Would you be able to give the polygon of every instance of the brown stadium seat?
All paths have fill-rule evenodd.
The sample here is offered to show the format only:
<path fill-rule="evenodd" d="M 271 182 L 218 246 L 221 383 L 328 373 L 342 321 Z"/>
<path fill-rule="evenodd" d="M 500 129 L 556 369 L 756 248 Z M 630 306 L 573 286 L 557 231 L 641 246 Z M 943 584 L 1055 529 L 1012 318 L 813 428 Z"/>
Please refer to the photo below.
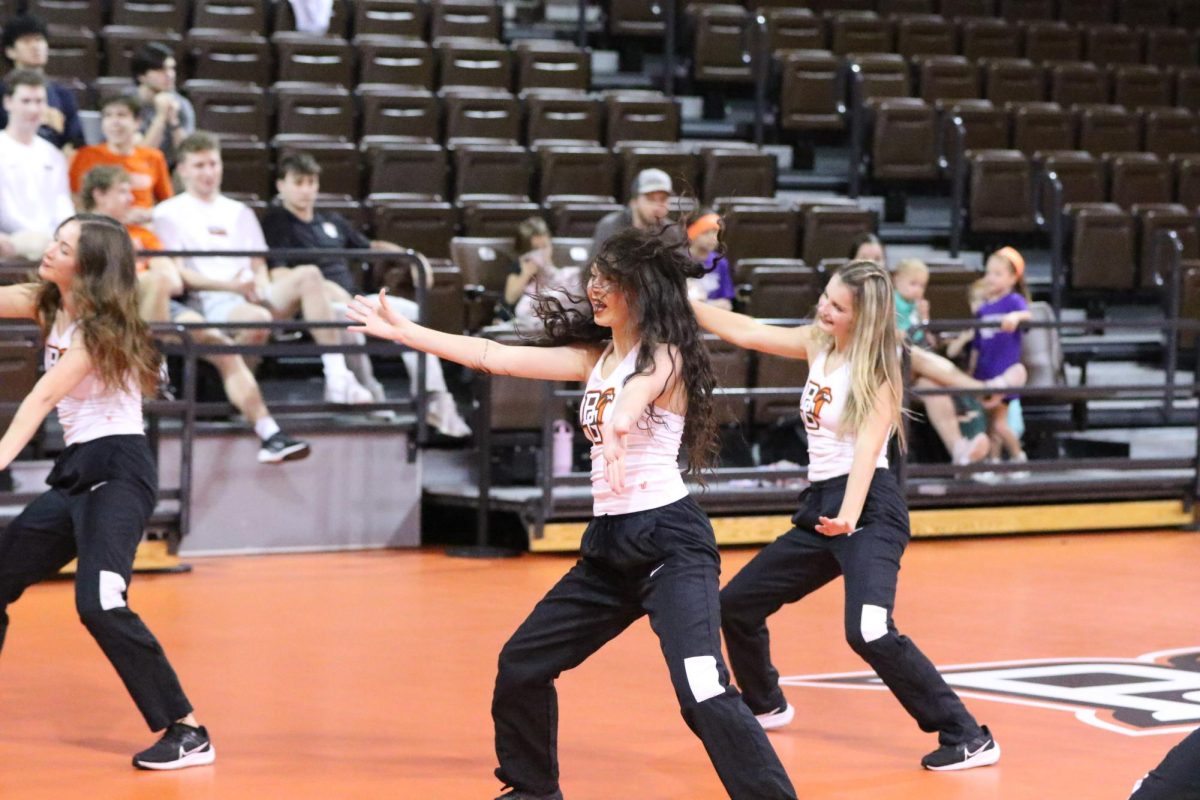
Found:
<path fill-rule="evenodd" d="M 237 81 L 266 86 L 272 82 L 274 72 L 272 51 L 269 41 L 257 34 L 208 29 L 192 29 L 187 33 L 185 46 L 190 60 L 191 76 L 196 79 Z"/>
<path fill-rule="evenodd" d="M 1040 102 L 1046 99 L 1046 77 L 1044 68 L 1026 59 L 1018 58 L 997 58 L 988 60 L 981 65 L 984 82 L 984 96 L 998 107 L 1003 108 L 1005 104 L 1013 102 Z"/>
<path fill-rule="evenodd" d="M 800 50 L 786 53 L 781 58 L 782 82 L 780 93 L 780 126 L 786 130 L 841 130 L 845 127 L 846 95 L 844 76 L 841 60 L 824 50 Z"/>
<path fill-rule="evenodd" d="M 1114 12 L 1114 0 L 1060 0 L 1059 13 L 1059 19 L 1069 24 L 1078 25 L 1088 25 L 1109 23 L 1113 18 Z"/>
<path fill-rule="evenodd" d="M 804 210 L 801 257 L 807 264 L 816 264 L 825 258 L 844 256 L 856 238 L 865 232 L 874 232 L 877 222 L 875 213 L 869 210 L 853 207 L 818 206 Z"/>
<path fill-rule="evenodd" d="M 185 64 L 183 42 L 182 36 L 178 33 L 131 26 L 109 25 L 100 30 L 105 52 L 104 65 L 104 75 L 131 75 L 131 58 L 133 53 L 145 44 L 156 42 L 171 48 L 176 58 L 177 64 Z"/>
<path fill-rule="evenodd" d="M 601 197 L 589 196 L 568 196 L 553 196 L 545 198 L 545 209 L 555 236 L 564 237 L 586 237 L 590 240 L 594 233 L 597 223 L 606 215 L 625 207 L 623 203 L 618 203 Z"/>
<path fill-rule="evenodd" d="M 1182 290 L 1180 294 L 1180 311 L 1182 319 L 1195 321 L 1200 320 L 1200 262 L 1195 261 L 1185 262 L 1181 266 Z M 1195 348 L 1197 339 L 1196 331 L 1181 331 L 1180 338 L 1180 346 L 1186 348 Z"/>
<path fill-rule="evenodd" d="M 1198 47 L 1197 39 L 1181 28 L 1150 28 L 1145 31 L 1145 62 L 1164 69 L 1193 66 L 1197 65 Z"/>
<path fill-rule="evenodd" d="M 557 266 L 580 266 L 586 263 L 591 244 L 591 237 L 561 237 L 557 236 L 552 238 L 552 261 Z"/>
<path fill-rule="evenodd" d="M 332 11 L 327 33 L 331 37 L 344 37 L 350 20 L 350 0 L 333 0 Z M 295 17 L 289 2 L 274 3 L 273 28 L 276 32 L 294 31 L 296 27 Z"/>
<path fill-rule="evenodd" d="M 25 11 L 42 19 L 48 24 L 60 25 L 90 30 L 97 30 L 102 26 L 105 4 L 99 0 L 27 0 Z"/>
<path fill-rule="evenodd" d="M 135 25 L 163 30 L 169 30 L 183 33 L 187 31 L 188 18 L 191 7 L 191 0 L 126 0 L 112 5 L 112 23 L 120 25 Z"/>
<path fill-rule="evenodd" d="M 1175 201 L 1192 211 L 1200 209 L 1200 152 L 1175 154 L 1171 159 L 1176 181 L 1176 188 Z"/>
<path fill-rule="evenodd" d="M 321 167 L 321 191 L 327 193 L 344 195 L 356 198 L 362 194 L 362 160 L 357 143 L 320 140 L 280 135 L 273 142 L 276 163 L 286 155 L 298 152 L 306 152 L 312 155 Z"/>
<path fill-rule="evenodd" d="M 385 195 L 368 195 L 365 203 L 371 214 L 375 239 L 390 241 L 418 251 L 430 258 L 448 258 L 450 254 L 449 245 L 451 238 L 457 233 L 458 215 L 457 210 L 447 202 L 414 200 L 403 196 L 396 198 Z"/>
<path fill-rule="evenodd" d="M 1173 154 L 1190 152 L 1200 147 L 1200 125 L 1195 115 L 1185 108 L 1148 108 L 1143 114 L 1143 149 L 1164 159 L 1169 159 Z"/>
<path fill-rule="evenodd" d="M 293 82 L 278 82 L 272 87 L 277 111 L 277 132 L 283 134 L 302 134 L 327 136 L 350 140 L 356 137 L 356 108 L 350 92 L 342 86 L 327 86 Z"/>
<path fill-rule="evenodd" d="M 912 78 L 908 63 L 904 58 L 896 54 L 869 53 L 854 56 L 848 59 L 852 69 L 861 76 L 859 80 L 863 100 L 867 103 L 886 98 L 906 98 L 912 96 Z"/>
<path fill-rule="evenodd" d="M 1169 0 L 1119 0 L 1117 11 L 1117 20 L 1131 28 L 1143 27 L 1166 26 L 1171 24 L 1173 7 L 1188 3 L 1176 3 Z"/>
<path fill-rule="evenodd" d="M 486 199 L 481 197 L 460 203 L 464 234 L 468 236 L 510 236 L 521 221 L 540 214 L 540 206 L 530 202 L 522 202 L 504 199 Z"/>
<path fill-rule="evenodd" d="M 101 104 L 110 98 L 126 94 L 130 88 L 130 79 L 122 76 L 104 76 L 93 81 L 91 88 L 97 104 Z"/>
<path fill-rule="evenodd" d="M 352 45 L 359 57 L 358 72 L 360 83 L 404 85 L 432 89 L 434 85 L 435 63 L 433 51 L 429 44 L 418 39 L 368 34 L 357 36 Z"/>
<path fill-rule="evenodd" d="M 446 149 L 439 144 L 399 141 L 385 137 L 365 137 L 361 144 L 368 170 L 368 195 L 411 195 L 430 200 L 443 200 L 447 195 L 448 162 Z"/>
<path fill-rule="evenodd" d="M 427 34 L 429 10 L 427 3 L 417 0 L 355 0 L 354 4 L 353 36 L 381 35 L 409 37 L 423 40 Z"/>
<path fill-rule="evenodd" d="M 1000 15 L 1009 21 L 1020 22 L 1039 20 L 1055 20 L 1055 6 L 1053 0 L 1000 0 Z"/>
<path fill-rule="evenodd" d="M 1180 204 L 1156 204 L 1148 207 L 1136 206 L 1133 210 L 1139 226 L 1141 287 L 1154 288 L 1167 280 L 1169 273 L 1167 269 L 1167 248 L 1159 240 L 1160 235 L 1167 231 L 1175 231 L 1183 248 L 1183 258 L 1191 260 L 1200 256 L 1197 244 L 1197 216 Z"/>
<path fill-rule="evenodd" d="M 722 208 L 723 233 L 722 237 L 730 263 L 746 259 L 773 258 L 793 258 L 797 252 L 799 222 L 798 215 L 790 208 L 778 206 L 736 204 Z"/>
<path fill-rule="evenodd" d="M 196 28 L 206 28 L 236 30 L 251 33 L 261 33 L 267 29 L 266 10 L 268 0 L 194 0 L 192 26 Z"/>
<path fill-rule="evenodd" d="M 299 81 L 332 84 L 349 87 L 355 84 L 354 52 L 349 43 L 341 39 L 296 32 L 276 32 L 270 39 L 276 52 L 278 81 Z"/>
<path fill-rule="evenodd" d="M 826 41 L 823 21 L 807 8 L 760 8 L 760 12 L 764 12 L 767 21 L 769 48 L 772 54 L 782 50 L 826 50 Z"/>
<path fill-rule="evenodd" d="M 456 89 L 442 92 L 445 122 L 445 135 L 448 143 L 460 139 L 488 139 L 515 144 L 519 140 L 521 124 L 520 109 L 517 99 L 507 92 L 482 89 Z"/>
<path fill-rule="evenodd" d="M 731 195 L 773 197 L 775 192 L 777 162 L 775 156 L 764 152 L 740 150 L 712 149 L 704 152 L 702 157 L 704 178 L 702 195 L 705 203 L 711 204 L 719 195 Z"/>
<path fill-rule="evenodd" d="M 493 40 L 499 40 L 501 33 L 500 7 L 494 2 L 474 2 L 459 0 L 434 0 L 431 4 L 431 38 L 436 39 L 442 37 L 466 37 Z"/>
<path fill-rule="evenodd" d="M 1056 174 L 1062 186 L 1062 199 L 1065 213 L 1073 214 L 1087 206 L 1104 203 L 1107 196 L 1105 166 L 1103 162 L 1085 151 L 1053 151 L 1039 154 L 1034 159 L 1040 163 L 1042 175 L 1051 172 Z M 1052 212 L 1051 204 L 1052 200 L 1048 192 L 1043 197 L 1041 213 L 1048 218 Z"/>
<path fill-rule="evenodd" d="M 846 11 L 831 14 L 829 18 L 830 40 L 830 49 L 835 53 L 840 55 L 868 53 L 887 53 L 893 50 L 893 34 L 890 21 L 882 18 L 870 11 Z"/>
<path fill-rule="evenodd" d="M 904 15 L 896 19 L 896 38 L 895 51 L 906 58 L 946 55 L 955 55 L 957 52 L 955 27 L 942 16 L 920 14 L 922 15 Z"/>
<path fill-rule="evenodd" d="M 1033 203 L 1032 167 L 1029 158 L 1017 150 L 991 150 L 972 154 L 968 203 L 969 229 L 975 232 L 1027 233 L 1037 229 Z"/>
<path fill-rule="evenodd" d="M 744 6 L 727 4 L 695 4 L 688 6 L 686 12 L 694 29 L 692 59 L 692 74 L 695 82 L 752 84 L 754 77 L 751 61 L 753 50 L 751 23 L 753 18 Z"/>
<path fill-rule="evenodd" d="M 1170 203 L 1173 197 L 1171 168 L 1169 163 L 1150 153 L 1124 152 L 1109 154 L 1110 189 L 1109 200 L 1127 211 L 1138 205 L 1161 204 Z"/>
<path fill-rule="evenodd" d="M 938 4 L 938 12 L 945 17 L 953 19 L 991 17 L 995 15 L 994 0 L 940 0 Z"/>
<path fill-rule="evenodd" d="M 452 262 L 461 270 L 465 289 L 482 290 L 491 295 L 493 305 L 503 291 L 505 280 L 516 257 L 513 237 L 485 237 L 457 236 L 452 239 L 450 245 Z"/>
<path fill-rule="evenodd" d="M 100 73 L 99 47 L 96 36 L 91 30 L 68 28 L 52 24 L 48 28 L 49 65 L 57 76 L 76 77 L 84 81 L 94 80 Z"/>
<path fill-rule="evenodd" d="M 1140 34 L 1123 25 L 1095 25 L 1088 28 L 1085 33 L 1085 58 L 1093 63 L 1103 66 L 1140 63 L 1142 59 Z"/>
<path fill-rule="evenodd" d="M 517 86 L 520 91 L 543 88 L 586 91 L 590 84 L 590 51 L 546 40 L 530 40 L 517 43 L 515 47 L 517 62 Z"/>
<path fill-rule="evenodd" d="M 883 15 L 931 15 L 935 13 L 936 8 L 934 0 L 880 0 L 878 12 Z"/>
<path fill-rule="evenodd" d="M 512 54 L 507 46 L 497 42 L 460 38 L 456 39 L 435 39 L 433 43 L 439 66 L 439 86 L 444 87 L 468 86 L 510 90 L 512 83 Z"/>
<path fill-rule="evenodd" d="M 273 168 L 269 149 L 266 142 L 221 138 L 221 152 L 224 169 L 222 181 L 222 190 L 228 193 L 247 193 L 260 198 L 270 197 L 274 193 Z"/>
<path fill-rule="evenodd" d="M 1109 205 L 1085 208 L 1075 216 L 1069 282 L 1072 289 L 1129 291 L 1135 287 L 1135 229 L 1132 215 L 1116 206 Z"/>
<path fill-rule="evenodd" d="M 19 403 L 32 391 L 39 378 L 39 370 L 40 356 L 39 349 L 23 341 L 0 341 L 0 402 Z M 15 415 L 15 411 L 0 412 L 0 423 L 6 427 L 11 423 Z"/>
<path fill-rule="evenodd" d="M 816 268 L 800 265 L 790 266 L 757 266 L 749 273 L 749 290 L 743 300 L 743 310 L 749 315 L 761 318 L 807 318 L 816 304 L 823 287 L 823 276 Z"/>
<path fill-rule="evenodd" d="M 533 90 L 521 93 L 521 101 L 525 109 L 526 125 L 526 141 L 533 145 L 541 141 L 571 141 L 599 145 L 603 134 L 603 112 L 599 99 L 586 93 L 561 90 Z"/>
<path fill-rule="evenodd" d="M 529 381 L 504 375 L 494 375 L 489 378 L 491 418 L 489 424 L 491 431 L 517 431 L 536 432 L 540 435 L 543 419 L 548 412 L 543 401 L 544 395 L 539 393 L 537 399 L 531 397 Z M 487 330 L 479 335 L 505 344 L 518 345 L 525 344 L 520 335 L 510 330 Z"/>
<path fill-rule="evenodd" d="M 876 106 L 873 136 L 871 147 L 871 173 L 874 178 L 882 180 L 932 180 L 939 177 L 937 142 L 937 119 L 934 110 L 928 103 L 916 98 L 893 98 L 880 101 Z M 805 257 L 809 263 L 815 263 L 812 259 Z"/>
<path fill-rule="evenodd" d="M 988 58 L 1012 58 L 1022 54 L 1022 38 L 1019 26 L 994 18 L 972 18 L 961 21 L 961 54 L 973 61 Z"/>
<path fill-rule="evenodd" d="M 637 95 L 614 94 L 605 98 L 607 119 L 606 130 L 606 143 L 611 147 L 622 141 L 658 141 L 673 142 L 678 141 L 680 132 L 680 112 L 678 103 L 672 98 Z"/>
<path fill-rule="evenodd" d="M 440 105 L 437 99 L 428 89 L 384 84 L 359 84 L 355 91 L 362 113 L 362 133 L 363 137 L 378 136 L 407 137 L 415 140 L 440 141 Z"/>
<path fill-rule="evenodd" d="M 1168 106 L 1172 105 L 1173 93 L 1169 73 L 1156 66 L 1140 65 L 1120 65 L 1113 69 L 1113 102 L 1129 109 L 1158 106 Z"/>
<path fill-rule="evenodd" d="M 465 306 L 463 300 L 464 290 L 461 272 L 452 264 L 440 263 L 433 265 L 433 285 L 429 291 L 427 299 L 429 311 L 428 325 L 434 329 L 461 335 L 466 329 Z"/>
<path fill-rule="evenodd" d="M 983 269 L 967 266 L 960 260 L 947 260 L 941 261 L 925 260 L 929 271 L 929 280 L 924 297 L 929 301 L 931 319 L 938 320 L 968 319 L 974 316 L 969 304 L 969 289 L 974 282 L 983 276 Z"/>
<path fill-rule="evenodd" d="M 1012 106 L 1010 114 L 1013 148 L 1029 155 L 1040 150 L 1075 150 L 1075 124 L 1073 115 L 1064 109 L 1057 103 L 1022 103 Z"/>
<path fill-rule="evenodd" d="M 964 99 L 976 99 L 981 96 L 978 66 L 961 56 L 934 56 L 918 60 L 917 67 L 919 74 L 920 98 L 932 105 Z"/>
<path fill-rule="evenodd" d="M 664 13 L 661 4 L 646 3 L 641 0 L 610 0 L 607 17 L 608 33 L 613 36 L 649 37 L 661 39 L 665 30 Z"/>
<path fill-rule="evenodd" d="M 803 268 L 807 265 L 800 259 L 793 257 L 778 257 L 738 258 L 734 261 L 734 255 L 731 251 L 726 254 L 733 265 L 731 275 L 737 289 L 739 303 L 745 300 L 750 294 L 750 277 L 754 270 L 768 267 Z M 827 266 L 828 260 L 818 265 L 818 271 L 824 276 L 830 275 L 836 268 Z M 803 314 L 788 314 L 789 318 L 802 318 Z M 840 264 L 846 260 L 834 260 Z"/>
<path fill-rule="evenodd" d="M 755 354 L 752 369 L 753 381 L 755 388 L 794 388 L 801 387 L 807 382 L 808 370 L 807 362 L 785 357 L 762 354 Z M 796 415 L 798 400 L 796 396 L 787 397 L 763 397 L 753 398 L 751 404 L 752 423 L 757 426 L 767 425 L 778 420 Z M 811 311 L 811 307 L 798 314 L 790 314 L 789 317 L 807 317 Z"/>
<path fill-rule="evenodd" d="M 1085 62 L 1056 64 L 1050 67 L 1050 100 L 1066 107 L 1078 104 L 1103 104 L 1108 102 L 1109 94 L 1109 77 L 1106 71 L 1096 65 Z"/>
<path fill-rule="evenodd" d="M 963 100 L 950 105 L 944 112 L 941 138 L 942 146 L 941 153 L 942 163 L 949 169 L 954 169 L 957 143 L 956 121 L 961 121 L 964 136 L 962 149 L 969 151 L 1007 148 L 1009 143 L 1009 121 L 1008 114 L 988 100 Z"/>
<path fill-rule="evenodd" d="M 1176 70 L 1175 93 L 1175 105 L 1200 114 L 1200 67 L 1187 67 Z"/>
<path fill-rule="evenodd" d="M 1036 21 L 1025 24 L 1024 48 L 1023 53 L 1024 57 L 1036 63 L 1047 62 L 1074 62 L 1083 60 L 1083 44 L 1079 29 L 1061 22 L 1047 21 Z"/>
<path fill-rule="evenodd" d="M 572 195 L 593 194 L 612 197 L 617 197 L 616 162 L 609 149 L 597 146 L 582 145 L 578 146 L 549 146 L 540 148 L 537 152 L 539 183 L 538 197 L 542 199 L 556 195 Z"/>
<path fill-rule="evenodd" d="M 714 337 L 705 341 L 719 389 L 745 388 L 749 387 L 750 360 L 744 351 L 721 340 Z M 723 396 L 719 395 L 713 398 L 714 412 L 719 425 L 746 424 L 749 404 L 747 396 Z"/>
<path fill-rule="evenodd" d="M 1109 105 L 1082 106 L 1078 110 L 1078 149 L 1085 150 L 1099 156 L 1109 153 L 1135 151 L 1141 149 L 1140 120 L 1137 114 L 1126 110 L 1123 106 Z"/>
<path fill-rule="evenodd" d="M 674 145 L 663 146 L 652 142 L 644 144 L 632 144 L 615 148 L 614 152 L 621 165 L 617 199 L 628 199 L 630 188 L 636 176 L 642 169 L 653 168 L 662 169 L 671 176 L 676 193 L 684 192 L 687 187 L 698 187 L 699 165 L 696 154 L 687 149 Z M 696 191 L 691 191 L 687 194 L 696 195 Z"/>
<path fill-rule="evenodd" d="M 181 87 L 195 108 L 198 129 L 220 132 L 223 140 L 234 138 L 246 138 L 266 141 L 271 135 L 270 118 L 265 90 L 259 86 L 218 81 L 190 80 Z"/>
<path fill-rule="evenodd" d="M 476 195 L 504 195 L 512 199 L 527 200 L 530 194 L 530 187 L 533 170 L 529 152 L 523 147 L 515 145 L 470 143 L 456 146 L 453 151 L 455 198 L 460 201 Z"/>

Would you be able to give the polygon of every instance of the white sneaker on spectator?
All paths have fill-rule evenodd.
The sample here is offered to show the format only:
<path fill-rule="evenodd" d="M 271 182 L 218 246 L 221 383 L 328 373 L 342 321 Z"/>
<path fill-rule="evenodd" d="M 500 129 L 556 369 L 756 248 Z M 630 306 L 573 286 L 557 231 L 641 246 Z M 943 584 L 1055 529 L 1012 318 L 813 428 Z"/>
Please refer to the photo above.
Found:
<path fill-rule="evenodd" d="M 426 417 L 426 422 L 442 434 L 454 438 L 462 438 L 472 435 L 472 430 L 459 413 L 453 397 L 449 392 L 438 392 L 429 394 Z"/>
<path fill-rule="evenodd" d="M 1021 470 L 1007 473 L 1006 477 L 1012 480 L 1024 480 L 1030 478 L 1031 474 L 1029 471 Z M 1010 459 L 1010 463 L 1028 463 L 1027 455 L 1022 452 Z"/>
<path fill-rule="evenodd" d="M 324 395 L 326 402 L 344 404 L 355 404 L 372 403 L 374 399 L 370 391 L 359 383 L 352 373 L 346 371 L 342 377 L 326 379 Z"/>
<path fill-rule="evenodd" d="M 1000 483 L 1004 478 L 1003 474 L 992 471 L 984 471 L 971 474 L 971 478 L 978 482 L 993 485 Z M 989 459 L 987 463 L 998 463 L 998 459 Z"/>
<path fill-rule="evenodd" d="M 953 464 L 957 466 L 964 466 L 981 460 L 987 455 L 990 445 L 990 441 L 986 433 L 980 433 L 970 439 L 960 438 L 954 445 L 952 454 Z"/>
<path fill-rule="evenodd" d="M 371 398 L 371 402 L 378 403 L 388 402 L 383 385 L 378 380 L 370 379 L 361 384 L 369 391 Z M 371 412 L 371 416 L 389 421 L 396 420 L 396 413 L 390 409 L 383 409 Z"/>

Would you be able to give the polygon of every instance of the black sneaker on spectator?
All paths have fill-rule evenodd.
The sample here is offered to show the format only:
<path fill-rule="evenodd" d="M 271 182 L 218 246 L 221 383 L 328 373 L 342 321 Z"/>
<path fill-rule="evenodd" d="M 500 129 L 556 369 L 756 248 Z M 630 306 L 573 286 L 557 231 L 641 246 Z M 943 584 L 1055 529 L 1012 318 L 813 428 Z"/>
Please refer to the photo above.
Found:
<path fill-rule="evenodd" d="M 921 763 L 924 768 L 935 771 L 953 771 L 985 766 L 997 763 L 1002 752 L 987 727 L 983 726 L 980 734 L 968 741 L 954 745 L 944 745 L 923 757 Z"/>
<path fill-rule="evenodd" d="M 301 460 L 309 456 L 311 451 L 309 444 L 305 441 L 291 438 L 282 431 L 278 431 L 269 438 L 262 441 L 262 445 L 258 453 L 257 460 L 261 463 L 281 463 L 285 461 Z"/>
<path fill-rule="evenodd" d="M 132 762 L 135 767 L 146 770 L 172 770 L 195 766 L 213 764 L 215 757 L 215 752 L 206 729 L 202 726 L 196 727 L 177 722 L 171 724 L 158 742 L 149 748 L 135 755 Z"/>

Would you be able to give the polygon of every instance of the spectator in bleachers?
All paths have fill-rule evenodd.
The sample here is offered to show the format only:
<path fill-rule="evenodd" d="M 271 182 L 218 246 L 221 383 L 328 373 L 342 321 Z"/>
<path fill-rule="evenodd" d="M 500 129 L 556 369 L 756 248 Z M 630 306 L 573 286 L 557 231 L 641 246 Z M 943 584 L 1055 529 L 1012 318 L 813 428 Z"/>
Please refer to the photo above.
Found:
<path fill-rule="evenodd" d="M 172 302 L 171 298 L 183 292 L 183 281 L 174 259 L 164 256 L 145 256 L 142 251 L 164 249 L 158 237 L 148 227 L 128 222 L 133 207 L 133 193 L 129 174 L 120 166 L 102 165 L 91 169 L 84 177 L 81 194 L 81 203 L 84 209 L 109 216 L 124 224 L 134 244 L 139 288 L 139 313 L 146 322 L 200 323 L 205 320 L 198 312 L 179 302 Z M 267 408 L 256 380 L 242 356 L 235 354 L 219 355 L 213 354 L 204 358 L 218 370 L 229 402 L 245 417 L 264 440 L 257 459 L 263 463 L 277 463 L 305 458 L 311 453 L 308 443 L 289 437 L 281 431 Z M 215 329 L 203 329 L 192 333 L 203 344 L 229 345 L 233 341 Z"/>
<path fill-rule="evenodd" d="M 868 260 L 877 263 L 886 268 L 886 255 L 881 241 L 875 233 L 865 232 L 856 237 L 852 244 L 847 257 L 851 260 Z"/>
<path fill-rule="evenodd" d="M 719 236 L 721 228 L 721 217 L 711 210 L 702 209 L 688 228 L 689 254 L 693 260 L 704 265 L 704 275 L 699 278 L 688 278 L 689 299 L 702 301 L 727 310 L 731 309 L 735 291 L 728 261 L 719 249 Z"/>
<path fill-rule="evenodd" d="M 672 181 L 669 175 L 661 169 L 649 168 L 639 172 L 631 187 L 631 199 L 624 209 L 609 213 L 598 222 L 593 237 L 589 259 L 590 263 L 604 243 L 614 234 L 631 227 L 644 230 L 663 227 L 669 212 L 669 204 L 674 192 Z"/>
<path fill-rule="evenodd" d="M 6 20 L 3 25 L 2 43 L 4 55 L 14 66 L 15 70 L 29 70 L 44 76 L 49 57 L 49 49 L 46 23 L 38 17 L 30 14 L 21 14 Z M 85 139 L 74 96 L 71 91 L 56 82 L 46 80 L 47 103 L 42 112 L 38 134 L 56 147 L 67 151 L 68 157 L 73 149 L 85 145 Z M 7 125 L 7 111 L 0 109 L 0 129 Z"/>
<path fill-rule="evenodd" d="M 270 248 L 329 249 L 367 249 L 379 251 L 402 251 L 395 243 L 369 239 L 339 214 L 317 209 L 315 203 L 320 190 L 320 166 L 310 154 L 299 153 L 286 156 L 278 163 L 277 200 L 269 209 L 263 221 L 264 236 Z M 311 263 L 293 266 L 283 259 L 270 259 L 272 278 L 284 278 L 294 271 L 319 269 L 324 278 L 326 293 L 341 319 L 352 296 L 361 290 L 356 286 L 347 258 L 339 257 L 313 258 Z M 470 436 L 471 429 L 459 414 L 453 397 L 448 391 L 440 360 L 435 357 L 427 357 L 425 386 L 429 394 L 426 420 L 438 431 L 452 437 Z M 345 357 L 351 369 L 376 402 L 386 402 L 383 386 L 375 377 L 367 354 L 356 354 Z M 415 321 L 419 316 L 419 306 L 410 300 L 394 297 L 391 304 L 398 312 Z M 417 354 L 407 349 L 401 355 L 415 387 Z M 363 342 L 362 334 L 348 334 L 357 342 Z"/>
<path fill-rule="evenodd" d="M 175 196 L 167 164 L 161 151 L 156 148 L 137 145 L 137 121 L 139 110 L 138 102 L 130 97 L 116 96 L 105 99 L 101 107 L 101 128 L 104 138 L 103 143 L 83 147 L 76 154 L 70 165 L 69 176 L 72 193 L 78 195 L 85 175 L 95 167 L 101 165 L 115 165 L 124 168 L 130 178 L 134 207 L 130 213 L 130 222 L 141 224 L 151 221 L 154 204 Z"/>
<path fill-rule="evenodd" d="M 929 304 L 925 294 L 929 279 L 929 268 L 921 259 L 909 258 L 899 262 L 892 274 L 897 326 L 904 339 L 916 346 L 923 347 L 932 342 L 932 337 L 921 327 L 929 321 Z"/>
<path fill-rule="evenodd" d="M 304 320 L 314 322 L 333 321 L 334 315 L 319 268 L 295 268 L 273 279 L 262 256 L 189 257 L 180 269 L 186 286 L 197 293 L 205 319 L 211 322 L 265 323 L 275 319 L 291 319 L 299 311 Z M 222 164 L 218 139 L 209 133 L 196 132 L 180 143 L 178 172 L 186 191 L 154 208 L 155 230 L 168 249 L 203 251 L 220 250 L 266 251 L 267 245 L 255 213 L 244 204 L 221 194 Z M 355 379 L 341 353 L 322 354 L 326 401 L 338 403 L 372 403 L 372 394 Z M 327 346 L 340 345 L 340 331 L 328 328 L 311 331 L 316 343 Z M 242 342 L 262 344 L 270 333 L 265 329 L 248 329 L 233 338 Z"/>
<path fill-rule="evenodd" d="M 67 181 L 67 166 L 63 153 L 37 135 L 47 102 L 46 81 L 40 73 L 29 70 L 14 70 L 4 82 L 3 107 L 7 114 L 7 125 L 0 134 L 0 257 L 18 255 L 37 261 L 60 223 L 74 214 Z"/>
<path fill-rule="evenodd" d="M 191 102 L 176 90 L 176 59 L 171 49 L 160 43 L 147 43 L 134 53 L 131 60 L 131 71 L 136 86 L 131 94 L 139 103 L 139 128 L 144 146 L 161 150 L 168 163 L 173 166 L 176 160 L 176 149 L 183 139 L 195 131 L 196 115 Z"/>
<path fill-rule="evenodd" d="M 584 290 L 579 269 L 575 267 L 556 267 L 553 262 L 552 240 L 548 226 L 541 217 L 531 217 L 518 224 L 515 250 L 519 255 L 513 263 L 506 279 L 504 294 L 504 311 L 521 323 L 536 324 L 536 296 L 552 293 L 566 306 L 580 304 Z"/>

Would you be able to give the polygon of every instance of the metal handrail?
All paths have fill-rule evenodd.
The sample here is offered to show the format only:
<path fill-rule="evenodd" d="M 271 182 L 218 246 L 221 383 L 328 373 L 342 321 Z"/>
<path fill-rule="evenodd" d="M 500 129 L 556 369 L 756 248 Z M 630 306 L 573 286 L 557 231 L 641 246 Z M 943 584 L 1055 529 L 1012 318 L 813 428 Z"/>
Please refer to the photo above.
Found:
<path fill-rule="evenodd" d="M 1060 177 L 1052 170 L 1047 170 L 1039 183 L 1039 190 L 1036 194 L 1035 212 L 1040 214 L 1047 189 L 1050 196 L 1050 219 L 1046 221 L 1049 227 L 1051 239 L 1051 308 L 1056 320 L 1061 320 L 1066 280 L 1064 264 L 1064 188 Z"/>
<path fill-rule="evenodd" d="M 754 54 L 752 61 L 754 65 L 755 101 L 754 142 L 760 149 L 764 143 L 764 122 L 767 112 L 766 94 L 771 65 L 770 61 L 771 57 L 769 35 L 765 14 L 759 13 L 755 17 L 753 23 L 754 36 L 752 38 Z"/>
<path fill-rule="evenodd" d="M 965 143 L 966 135 L 965 122 L 961 115 L 956 114 L 950 119 L 953 141 L 954 163 L 952 169 L 952 185 L 951 228 L 949 246 L 949 253 L 952 258 L 958 258 L 961 249 L 964 225 L 964 209 L 966 189 L 966 150 Z"/>
<path fill-rule="evenodd" d="M 1155 243 L 1152 265 L 1155 281 L 1160 287 L 1165 284 L 1159 267 L 1159 256 L 1165 243 L 1170 246 L 1170 262 L 1163 300 L 1166 319 L 1173 322 L 1179 320 L 1182 285 L 1182 272 L 1183 244 L 1177 232 L 1173 230 L 1158 231 Z M 1164 419 L 1168 419 L 1173 408 L 1175 378 L 1178 362 L 1179 330 L 1177 325 L 1171 324 L 1167 329 L 1167 340 L 1164 356 L 1164 370 L 1166 374 L 1167 390 L 1163 399 L 1162 411 Z"/>
<path fill-rule="evenodd" d="M 849 84 L 850 100 L 851 146 L 848 188 L 848 196 L 853 199 L 857 199 L 861 191 L 864 150 L 865 146 L 865 117 L 863 105 L 863 77 L 860 65 L 847 62 L 847 70 L 850 76 Z"/>

